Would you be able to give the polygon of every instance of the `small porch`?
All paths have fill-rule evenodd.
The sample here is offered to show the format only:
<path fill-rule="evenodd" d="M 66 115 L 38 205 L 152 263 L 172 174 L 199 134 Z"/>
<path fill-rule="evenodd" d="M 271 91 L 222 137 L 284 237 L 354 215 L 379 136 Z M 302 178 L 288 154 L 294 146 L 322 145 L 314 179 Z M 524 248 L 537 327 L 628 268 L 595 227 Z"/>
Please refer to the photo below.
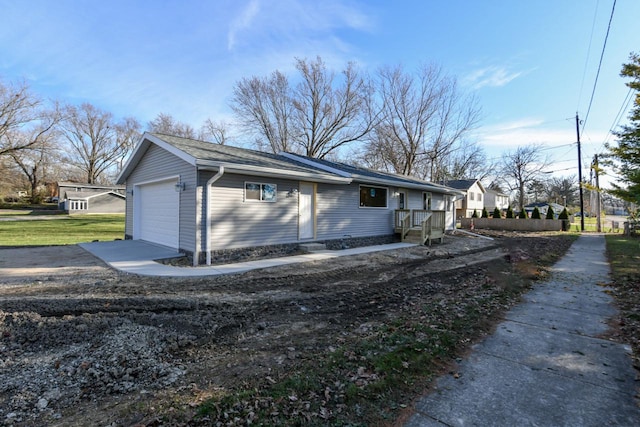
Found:
<path fill-rule="evenodd" d="M 446 225 L 445 226 L 446 211 L 398 209 L 394 211 L 394 232 L 399 233 L 402 242 L 409 241 L 430 246 L 432 240 L 437 239 L 442 243 L 444 238 Z"/>

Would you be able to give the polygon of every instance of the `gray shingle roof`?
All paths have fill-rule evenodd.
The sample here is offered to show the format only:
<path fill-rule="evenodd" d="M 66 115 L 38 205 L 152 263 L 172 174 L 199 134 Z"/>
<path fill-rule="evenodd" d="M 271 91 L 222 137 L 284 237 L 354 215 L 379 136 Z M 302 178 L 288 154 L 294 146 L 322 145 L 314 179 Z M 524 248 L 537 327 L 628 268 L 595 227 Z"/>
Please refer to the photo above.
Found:
<path fill-rule="evenodd" d="M 292 170 L 307 173 L 316 173 L 327 174 L 327 172 L 282 156 L 275 154 L 248 149 L 183 138 L 174 136 L 154 133 L 152 135 L 160 139 L 197 159 L 198 163 L 211 162 L 278 169 Z"/>
<path fill-rule="evenodd" d="M 237 173 L 254 173 L 282 175 L 318 182 L 344 183 L 357 182 L 419 189 L 440 192 L 447 194 L 463 194 L 450 187 L 432 183 L 412 177 L 383 172 L 337 162 L 306 157 L 289 153 L 276 154 L 201 141 L 158 133 L 146 133 L 118 178 L 118 182 L 125 182 L 128 176 L 142 157 L 148 145 L 154 143 L 162 146 L 196 167 L 206 169 L 224 167 Z"/>
<path fill-rule="evenodd" d="M 350 165 L 345 163 L 329 161 L 324 159 L 318 159 L 305 157 L 306 159 L 336 169 L 349 173 L 353 177 L 354 181 L 361 182 L 366 182 L 372 180 L 382 180 L 394 182 L 400 187 L 407 185 L 427 186 L 438 189 L 440 189 L 444 192 L 450 191 L 451 187 L 422 180 L 416 177 L 396 174 L 380 171 L 358 166 Z"/>
<path fill-rule="evenodd" d="M 462 180 L 456 180 L 440 181 L 440 185 L 445 185 L 449 187 L 461 190 L 467 190 L 478 180 L 474 179 L 466 179 Z"/>

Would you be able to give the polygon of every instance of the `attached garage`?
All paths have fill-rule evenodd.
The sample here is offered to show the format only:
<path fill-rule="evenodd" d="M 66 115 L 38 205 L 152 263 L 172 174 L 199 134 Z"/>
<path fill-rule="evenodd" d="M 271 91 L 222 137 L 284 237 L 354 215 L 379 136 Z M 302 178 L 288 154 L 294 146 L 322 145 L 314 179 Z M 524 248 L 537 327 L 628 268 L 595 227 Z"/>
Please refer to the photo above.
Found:
<path fill-rule="evenodd" d="M 134 228 L 133 238 L 159 244 L 173 248 L 179 248 L 179 212 L 180 192 L 176 190 L 179 178 L 175 177 L 169 179 L 136 185 L 134 187 Z"/>

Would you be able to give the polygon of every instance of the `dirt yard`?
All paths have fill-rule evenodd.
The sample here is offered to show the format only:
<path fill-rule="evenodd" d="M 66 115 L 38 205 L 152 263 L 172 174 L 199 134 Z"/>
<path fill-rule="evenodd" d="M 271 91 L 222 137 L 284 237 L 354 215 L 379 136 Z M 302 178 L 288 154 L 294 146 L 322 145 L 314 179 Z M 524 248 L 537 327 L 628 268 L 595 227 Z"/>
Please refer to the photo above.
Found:
<path fill-rule="evenodd" d="M 528 284 L 545 273 L 538 267 L 565 252 L 572 240 L 562 236 L 502 234 L 492 241 L 459 235 L 448 237 L 443 244 L 346 257 L 326 261 L 286 266 L 215 278 L 163 279 L 132 276 L 111 270 L 77 246 L 0 250 L 0 424 L 33 426 L 52 425 L 152 426 L 161 425 L 245 425 L 256 417 L 254 410 L 229 418 L 228 411 L 218 411 L 217 418 L 196 418 L 197 407 L 205 400 L 276 382 L 289 371 L 304 369 L 336 351 L 362 341 L 401 318 L 413 318 L 434 328 L 472 305 L 482 316 L 468 333 L 477 335 L 462 339 L 454 346 L 460 354 L 511 305 L 517 302 L 519 293 L 504 292 L 524 280 Z M 337 385 L 326 388 L 319 412 L 306 416 L 331 424 L 331 416 L 353 410 L 343 403 L 328 405 L 341 388 Z M 359 369 L 343 381 L 362 388 L 378 374 Z M 395 417 L 401 416 L 401 409 L 380 408 Z M 287 404 L 299 404 L 297 396 L 289 396 Z"/>

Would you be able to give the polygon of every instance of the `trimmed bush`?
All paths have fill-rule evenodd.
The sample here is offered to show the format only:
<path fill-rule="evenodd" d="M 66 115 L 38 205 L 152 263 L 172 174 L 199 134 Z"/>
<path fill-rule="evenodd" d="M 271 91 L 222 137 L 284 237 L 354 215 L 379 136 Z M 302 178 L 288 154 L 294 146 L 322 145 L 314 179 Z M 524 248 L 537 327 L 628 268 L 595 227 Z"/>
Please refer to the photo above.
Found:
<path fill-rule="evenodd" d="M 505 217 L 510 219 L 514 218 L 514 214 L 512 209 L 510 205 L 507 209 L 506 215 L 507 216 Z"/>
<path fill-rule="evenodd" d="M 562 212 L 560 214 L 558 218 L 559 219 L 568 220 L 569 218 L 569 214 L 566 208 L 564 208 Z"/>
<path fill-rule="evenodd" d="M 493 213 L 493 218 L 501 218 L 501 211 L 497 208 L 499 207 L 495 207 Z"/>
<path fill-rule="evenodd" d="M 540 211 L 537 206 L 536 206 L 533 211 L 531 217 L 531 219 L 541 219 L 541 215 Z"/>
<path fill-rule="evenodd" d="M 526 212 L 524 208 L 521 208 L 520 212 L 518 216 L 518 218 L 523 219 L 527 219 L 528 217 Z"/>
<path fill-rule="evenodd" d="M 474 209 L 474 211 L 472 215 L 472 218 L 478 218 L 477 210 Z"/>
<path fill-rule="evenodd" d="M 486 209 L 486 207 L 483 207 L 482 214 L 481 213 L 481 218 L 487 218 L 489 217 L 488 212 Z"/>
<path fill-rule="evenodd" d="M 554 219 L 555 213 L 552 207 L 550 205 L 547 210 L 546 219 Z"/>

